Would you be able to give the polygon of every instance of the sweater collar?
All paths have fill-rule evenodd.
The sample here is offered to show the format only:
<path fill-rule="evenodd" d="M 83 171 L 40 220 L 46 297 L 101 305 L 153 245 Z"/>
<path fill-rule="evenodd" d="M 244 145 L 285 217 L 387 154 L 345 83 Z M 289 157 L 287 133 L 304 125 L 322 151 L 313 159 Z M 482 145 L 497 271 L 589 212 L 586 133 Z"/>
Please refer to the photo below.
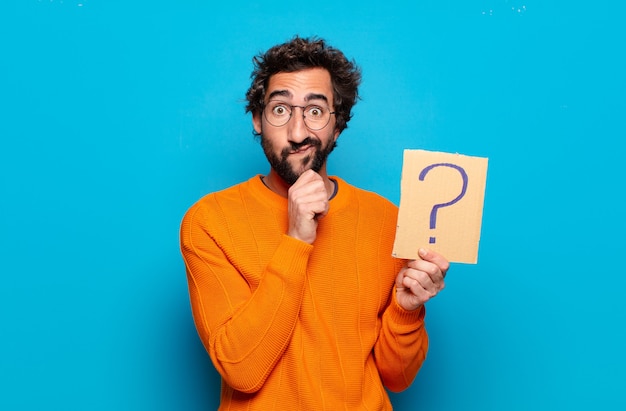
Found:
<path fill-rule="evenodd" d="M 253 195 L 271 207 L 281 210 L 287 211 L 287 199 L 277 194 L 267 187 L 266 187 L 261 178 L 263 175 L 259 174 L 249 179 L 247 183 Z M 353 188 L 343 180 L 336 176 L 329 176 L 330 179 L 336 182 L 336 192 L 330 200 L 330 207 L 329 214 L 333 213 L 338 210 L 343 208 L 349 201 Z"/>

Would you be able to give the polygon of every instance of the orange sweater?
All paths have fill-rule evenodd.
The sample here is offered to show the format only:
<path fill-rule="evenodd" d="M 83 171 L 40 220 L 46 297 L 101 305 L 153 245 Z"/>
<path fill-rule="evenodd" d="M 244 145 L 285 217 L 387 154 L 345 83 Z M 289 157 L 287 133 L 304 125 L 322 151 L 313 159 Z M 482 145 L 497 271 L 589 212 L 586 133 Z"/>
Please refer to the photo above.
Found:
<path fill-rule="evenodd" d="M 339 190 L 330 203 L 329 213 L 319 221 L 317 238 L 313 246 L 287 236 L 287 200 L 266 188 L 257 175 L 248 181 L 222 191 L 205 196 L 189 209 L 181 224 L 181 248 L 187 270 L 190 297 L 194 319 L 199 335 L 222 379 L 220 410 L 391 410 L 391 405 L 384 386 L 393 391 L 403 390 L 411 384 L 426 355 L 428 340 L 424 325 L 424 308 L 411 312 L 403 310 L 395 301 L 394 280 L 404 261 L 391 258 L 398 209 L 392 203 L 373 193 L 358 189 L 335 177 Z"/>

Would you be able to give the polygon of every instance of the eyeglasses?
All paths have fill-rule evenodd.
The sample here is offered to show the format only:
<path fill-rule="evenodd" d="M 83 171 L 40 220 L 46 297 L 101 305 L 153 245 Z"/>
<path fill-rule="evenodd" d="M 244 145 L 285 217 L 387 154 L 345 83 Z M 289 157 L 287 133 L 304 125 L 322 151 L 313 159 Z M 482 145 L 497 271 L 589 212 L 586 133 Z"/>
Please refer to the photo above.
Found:
<path fill-rule="evenodd" d="M 318 130 L 322 129 L 329 123 L 331 115 L 336 113 L 331 111 L 328 107 L 318 104 L 311 104 L 304 106 L 291 105 L 285 102 L 278 100 L 271 100 L 264 106 L 264 115 L 267 121 L 272 125 L 276 127 L 281 127 L 288 123 L 292 116 L 295 108 L 301 108 L 303 111 L 303 117 L 305 125 L 311 130 Z"/>

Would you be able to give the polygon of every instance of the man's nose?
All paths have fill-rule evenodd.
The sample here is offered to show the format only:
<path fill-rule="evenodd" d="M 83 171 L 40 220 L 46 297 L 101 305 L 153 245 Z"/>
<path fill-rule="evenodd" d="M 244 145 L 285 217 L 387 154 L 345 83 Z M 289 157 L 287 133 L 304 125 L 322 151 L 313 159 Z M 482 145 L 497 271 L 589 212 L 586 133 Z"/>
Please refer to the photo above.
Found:
<path fill-rule="evenodd" d="M 288 123 L 290 134 L 290 140 L 296 142 L 300 142 L 309 136 L 309 131 L 304 120 L 304 116 L 303 109 L 296 106 L 293 111 L 290 119 Z"/>

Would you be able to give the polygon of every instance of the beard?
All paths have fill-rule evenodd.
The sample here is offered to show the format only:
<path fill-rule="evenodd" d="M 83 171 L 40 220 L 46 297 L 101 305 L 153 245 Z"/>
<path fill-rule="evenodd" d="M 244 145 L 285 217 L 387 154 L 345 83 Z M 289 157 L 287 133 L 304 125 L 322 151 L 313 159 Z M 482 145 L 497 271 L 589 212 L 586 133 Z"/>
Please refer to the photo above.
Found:
<path fill-rule="evenodd" d="M 281 150 L 280 156 L 275 153 L 273 144 L 261 134 L 261 145 L 266 156 L 273 170 L 289 185 L 293 185 L 303 172 L 310 169 L 318 173 L 326 162 L 329 155 L 337 145 L 335 141 L 329 141 L 326 146 L 322 146 L 321 141 L 315 138 L 308 137 L 299 143 L 291 143 L 290 146 L 286 147 Z M 313 154 L 305 157 L 301 160 L 299 169 L 296 169 L 288 160 L 289 155 L 293 152 L 306 145 L 311 145 L 314 149 Z"/>

